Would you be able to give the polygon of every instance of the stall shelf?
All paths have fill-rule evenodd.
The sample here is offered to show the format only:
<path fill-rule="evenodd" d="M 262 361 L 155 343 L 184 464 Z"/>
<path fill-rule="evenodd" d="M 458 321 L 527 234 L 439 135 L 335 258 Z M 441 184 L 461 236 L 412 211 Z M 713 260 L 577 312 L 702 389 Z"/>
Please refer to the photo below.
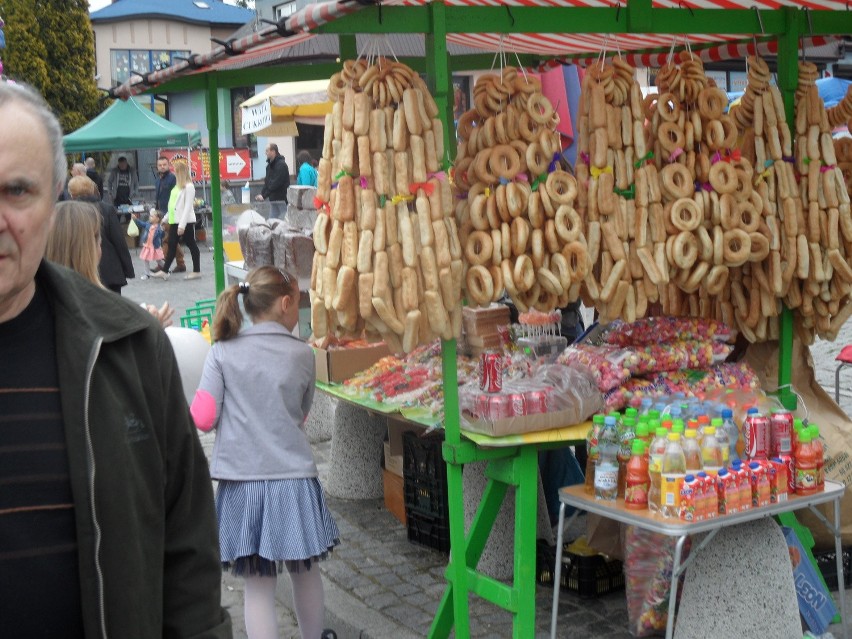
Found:
<path fill-rule="evenodd" d="M 741 512 L 696 522 L 688 522 L 677 519 L 666 519 L 659 515 L 646 510 L 630 510 L 624 507 L 623 501 L 613 502 L 600 501 L 585 493 L 582 486 L 564 488 L 559 490 L 560 509 L 556 559 L 551 624 L 551 639 L 555 639 L 556 633 L 563 548 L 563 529 L 566 507 L 571 506 L 575 508 L 569 523 L 582 511 L 588 512 L 649 531 L 677 538 L 674 554 L 666 631 L 666 638 L 671 639 L 673 634 L 675 607 L 680 576 L 692 560 L 723 528 L 808 508 L 824 523 L 834 536 L 839 584 L 839 598 L 844 638 L 848 638 L 845 604 L 840 527 L 840 500 L 845 490 L 845 485 L 826 479 L 824 491 L 810 495 L 790 495 L 788 500 Z M 689 558 L 681 563 L 682 550 L 686 538 L 701 533 L 708 533 L 693 550 Z M 814 506 L 833 502 L 834 510 L 834 523 L 829 522 Z"/>
<path fill-rule="evenodd" d="M 608 0 L 572 0 L 545 3 L 529 0 L 497 5 L 491 0 L 452 0 L 441 2 L 376 3 L 343 0 L 316 4 L 240 40 L 233 40 L 172 67 L 130 80 L 113 92 L 123 98 L 148 90 L 206 90 L 211 158 L 218 155 L 219 110 L 217 89 L 250 84 L 329 77 L 340 65 L 324 63 L 248 69 L 239 58 L 254 48 L 268 47 L 278 37 L 301 43 L 313 33 L 335 33 L 340 35 L 340 60 L 357 56 L 356 34 L 425 33 L 425 60 L 402 60 L 418 70 L 425 70 L 445 124 L 452 122 L 451 69 L 488 68 L 490 56 L 449 56 L 446 42 L 463 39 L 484 50 L 518 51 L 520 64 L 534 66 L 556 58 L 590 60 L 608 43 L 627 52 L 629 61 L 642 64 L 644 55 L 653 55 L 655 65 L 664 59 L 676 34 L 689 34 L 701 55 L 714 59 L 769 52 L 778 54 L 777 78 L 791 126 L 801 44 L 810 45 L 825 36 L 852 34 L 852 14 L 844 3 L 833 0 L 787 0 L 756 5 L 735 0 L 710 0 L 698 3 L 687 0 L 629 0 L 613 3 Z M 451 553 L 447 574 L 448 585 L 428 636 L 433 637 L 469 637 L 468 596 L 472 592 L 513 613 L 513 637 L 534 636 L 535 602 L 535 525 L 537 444 L 494 448 L 461 438 L 455 339 L 442 343 L 446 438 L 443 449 L 448 474 Z M 505 585 L 476 571 L 476 566 L 499 506 L 510 485 L 516 487 L 515 574 L 513 585 Z M 471 530 L 465 534 L 462 493 L 463 464 L 487 460 L 489 482 Z M 795 408 L 795 397 L 790 388 L 793 329 L 792 314 L 785 309 L 781 317 L 779 371 L 780 400 L 788 407 Z M 212 201 L 214 212 L 215 263 L 223 264 L 219 164 L 212 161 Z M 224 270 L 218 266 L 216 276 L 217 291 L 224 289 Z M 444 125 L 445 147 L 452 153 L 450 126 Z"/>

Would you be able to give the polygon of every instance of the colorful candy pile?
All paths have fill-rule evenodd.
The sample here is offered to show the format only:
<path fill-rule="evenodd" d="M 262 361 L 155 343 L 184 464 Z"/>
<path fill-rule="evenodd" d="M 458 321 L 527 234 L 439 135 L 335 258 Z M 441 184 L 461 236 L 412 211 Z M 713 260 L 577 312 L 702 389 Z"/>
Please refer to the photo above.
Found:
<path fill-rule="evenodd" d="M 567 348 L 557 359 L 557 363 L 569 366 L 578 366 L 586 368 L 594 377 L 601 392 L 606 393 L 624 384 L 630 377 L 630 367 L 636 365 L 637 359 L 634 352 L 630 350 L 611 346 L 595 346 L 584 344 L 575 344 Z"/>
<path fill-rule="evenodd" d="M 635 355 L 635 364 L 631 364 L 629 368 L 631 375 L 647 375 L 659 372 L 674 371 L 685 369 L 704 369 L 725 360 L 734 348 L 722 342 L 708 341 L 678 341 L 668 343 L 651 344 L 644 346 L 635 346 L 629 347 Z"/>
<path fill-rule="evenodd" d="M 618 346 L 636 346 L 683 341 L 717 341 L 726 342 L 730 340 L 732 336 L 730 329 L 722 322 L 706 318 L 684 317 L 654 316 L 628 323 L 617 323 L 606 334 L 605 341 L 610 344 Z"/>

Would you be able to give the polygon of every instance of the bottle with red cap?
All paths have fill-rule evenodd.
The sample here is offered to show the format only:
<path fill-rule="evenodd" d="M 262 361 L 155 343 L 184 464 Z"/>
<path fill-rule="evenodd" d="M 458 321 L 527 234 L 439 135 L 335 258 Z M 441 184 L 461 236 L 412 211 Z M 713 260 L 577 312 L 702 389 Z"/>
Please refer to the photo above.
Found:
<path fill-rule="evenodd" d="M 637 438 L 632 441 L 632 453 L 626 469 L 625 507 L 629 509 L 640 510 L 648 508 L 648 500 L 650 484 L 648 461 L 645 456 L 645 442 Z"/>
<path fill-rule="evenodd" d="M 815 448 L 812 444 L 812 434 L 808 428 L 803 428 L 799 435 L 799 448 L 795 460 L 795 468 L 796 476 L 795 485 L 797 494 L 806 495 L 816 493 L 818 484 L 817 473 L 817 452 Z"/>
<path fill-rule="evenodd" d="M 816 458 L 817 478 L 817 491 L 824 491 L 824 481 L 825 477 L 824 468 L 824 446 L 820 434 L 819 427 L 816 425 L 810 425 L 809 427 L 812 438 L 812 445 L 815 451 Z"/>

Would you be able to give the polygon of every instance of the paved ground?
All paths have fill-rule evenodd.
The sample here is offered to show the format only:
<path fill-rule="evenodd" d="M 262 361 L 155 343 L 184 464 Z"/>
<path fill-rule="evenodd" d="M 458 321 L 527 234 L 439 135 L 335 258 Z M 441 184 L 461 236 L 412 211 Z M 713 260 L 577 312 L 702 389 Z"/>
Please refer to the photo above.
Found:
<path fill-rule="evenodd" d="M 350 501 L 328 498 L 341 532 L 342 543 L 331 559 L 322 565 L 326 594 L 327 625 L 335 629 L 341 639 L 422 637 L 426 634 L 445 586 L 443 575 L 447 559 L 442 553 L 408 543 L 405 528 L 384 509 L 382 500 Z M 595 600 L 581 600 L 569 593 L 563 593 L 560 600 L 559 636 L 576 636 L 591 639 L 628 638 L 626 604 L 623 590 Z M 166 282 L 156 279 L 142 281 L 137 279 L 124 289 L 125 296 L 135 301 L 159 304 L 166 300 L 176 309 L 176 318 L 198 300 L 215 296 L 212 254 L 202 245 L 202 279 L 185 282 L 179 274 Z M 475 637 L 501 638 L 511 636 L 511 616 L 477 598 L 471 597 L 471 634 Z M 819 343 L 813 348 L 818 380 L 831 393 L 834 387 L 834 358 L 843 344 L 852 342 L 852 325 L 847 324 L 836 344 Z M 242 608 L 242 581 L 225 574 L 223 578 L 223 601 L 233 617 L 235 638 L 246 638 Z M 279 579 L 278 597 L 281 638 L 300 637 L 290 603 L 289 579 Z M 549 588 L 537 587 L 537 637 L 548 636 L 552 592 Z M 330 444 L 326 441 L 314 447 L 322 479 L 327 473 Z M 852 408 L 852 379 L 847 379 L 840 403 L 849 412 Z M 208 454 L 212 447 L 213 435 L 200 436 Z M 141 262 L 133 255 L 138 275 L 144 272 Z M 841 637 L 840 627 L 831 627 L 836 636 Z M 852 606 L 852 597 L 847 596 L 847 606 Z"/>

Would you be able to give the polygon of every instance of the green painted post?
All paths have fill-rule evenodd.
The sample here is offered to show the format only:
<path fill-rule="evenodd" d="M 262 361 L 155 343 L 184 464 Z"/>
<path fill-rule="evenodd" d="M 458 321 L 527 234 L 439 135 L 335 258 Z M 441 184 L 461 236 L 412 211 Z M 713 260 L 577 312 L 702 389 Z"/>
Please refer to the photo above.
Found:
<path fill-rule="evenodd" d="M 339 61 L 356 59 L 358 55 L 356 40 L 355 34 L 341 34 L 339 37 Z"/>
<path fill-rule="evenodd" d="M 207 81 L 206 101 L 207 121 L 208 125 L 211 181 L 211 206 L 213 213 L 214 259 L 214 267 L 216 291 L 217 296 L 225 289 L 224 256 L 222 234 L 222 221 L 219 161 L 219 149 L 218 138 L 219 126 L 218 103 L 218 88 L 215 73 L 210 73 L 206 75 Z"/>
<path fill-rule="evenodd" d="M 538 497 L 538 449 L 535 445 L 522 446 L 515 462 L 516 481 L 515 500 L 514 573 L 514 588 L 518 603 L 513 626 L 513 638 L 522 639 L 534 636 L 536 605 L 535 597 L 536 583 L 536 536 Z"/>
<path fill-rule="evenodd" d="M 791 7 L 782 7 L 786 29 L 778 38 L 777 80 L 784 102 L 786 116 L 791 135 L 795 135 L 795 93 L 798 83 L 799 30 L 797 20 L 798 9 Z M 788 409 L 795 410 L 797 402 L 791 388 L 792 364 L 793 324 L 792 311 L 784 306 L 780 317 L 778 379 L 779 390 L 778 395 L 779 400 Z"/>

